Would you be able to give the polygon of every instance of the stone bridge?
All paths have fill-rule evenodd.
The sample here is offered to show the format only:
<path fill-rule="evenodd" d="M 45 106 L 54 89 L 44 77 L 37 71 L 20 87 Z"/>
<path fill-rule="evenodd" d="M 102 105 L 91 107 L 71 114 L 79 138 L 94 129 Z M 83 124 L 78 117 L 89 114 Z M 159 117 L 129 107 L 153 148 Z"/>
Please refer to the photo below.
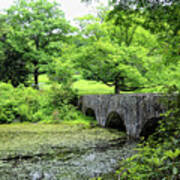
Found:
<path fill-rule="evenodd" d="M 160 94 L 152 94 L 131 94 L 109 95 L 85 95 L 80 98 L 78 103 L 80 107 L 84 114 L 94 116 L 95 118 L 101 126 L 114 128 L 125 131 L 130 138 L 137 139 L 142 135 L 145 136 L 150 134 L 157 125 L 158 120 L 162 118 L 161 114 L 165 111 L 165 107 L 161 101 L 164 96 Z"/>

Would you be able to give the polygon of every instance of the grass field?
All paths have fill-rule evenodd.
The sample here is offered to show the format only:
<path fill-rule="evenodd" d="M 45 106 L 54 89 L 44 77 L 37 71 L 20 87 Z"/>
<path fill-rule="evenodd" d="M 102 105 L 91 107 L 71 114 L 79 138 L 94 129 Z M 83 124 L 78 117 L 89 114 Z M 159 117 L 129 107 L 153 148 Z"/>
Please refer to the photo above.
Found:
<path fill-rule="evenodd" d="M 114 92 L 114 87 L 109 87 L 104 84 L 103 84 L 99 82 L 87 80 L 80 80 L 76 81 L 73 85 L 73 89 L 77 90 L 78 94 L 82 95 L 85 94 L 113 94 Z"/>
<path fill-rule="evenodd" d="M 100 82 L 95 81 L 91 80 L 86 80 L 82 79 L 79 75 L 75 75 L 75 80 L 73 84 L 73 89 L 76 90 L 79 95 L 97 94 L 114 94 L 114 87 L 110 87 Z M 51 86 L 48 77 L 46 75 L 42 75 L 39 77 L 40 87 L 43 89 L 47 89 Z M 142 93 L 163 92 L 163 87 L 158 86 L 155 88 L 148 88 L 135 91 L 133 93 Z M 131 93 L 133 92 L 120 92 L 123 93 Z"/>
<path fill-rule="evenodd" d="M 110 87 L 100 82 L 89 80 L 84 80 L 80 78 L 76 80 L 73 85 L 73 89 L 76 90 L 79 95 L 88 94 L 113 94 L 114 92 L 114 87 Z M 41 88 L 44 89 L 48 89 L 50 87 L 50 83 L 48 77 L 46 75 L 43 75 L 39 76 L 39 83 Z"/>

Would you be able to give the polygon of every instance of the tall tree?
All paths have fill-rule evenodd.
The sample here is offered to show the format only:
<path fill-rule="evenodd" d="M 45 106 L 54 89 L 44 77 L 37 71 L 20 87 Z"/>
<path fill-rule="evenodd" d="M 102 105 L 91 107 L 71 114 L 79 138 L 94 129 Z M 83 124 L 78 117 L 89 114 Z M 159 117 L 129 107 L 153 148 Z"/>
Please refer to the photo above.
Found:
<path fill-rule="evenodd" d="M 122 12 L 118 15 L 118 19 L 115 18 L 108 21 L 106 21 L 107 17 L 102 23 L 101 19 L 92 17 L 93 16 L 87 16 L 79 19 L 80 22 L 81 32 L 86 42 L 79 50 L 79 58 L 77 58 L 77 62 L 80 62 L 79 66 L 81 66 L 83 70 L 83 74 L 85 78 L 101 81 L 106 84 L 110 86 L 115 86 L 115 93 L 119 93 L 121 90 L 126 91 L 130 91 L 138 89 L 145 87 L 145 83 L 149 82 L 148 83 L 147 87 L 151 85 L 154 86 L 153 80 L 148 74 L 150 68 L 149 63 L 154 65 L 155 61 L 154 55 L 158 53 L 155 50 L 159 48 L 155 36 L 153 36 L 146 30 L 141 27 L 138 22 L 143 20 L 142 16 L 137 16 L 132 12 L 128 13 L 126 12 Z M 117 27 L 117 23 L 119 24 Z"/>
<path fill-rule="evenodd" d="M 155 52 L 151 52 L 152 47 L 158 44 L 155 37 L 150 35 L 149 33 L 141 28 L 138 28 L 134 39 L 131 45 L 127 46 L 125 43 L 119 44 L 111 41 L 111 39 L 105 38 L 100 38 L 100 39 L 85 45 L 78 49 L 79 53 L 79 56 L 75 56 L 75 61 L 82 69 L 84 77 L 102 82 L 109 86 L 115 86 L 115 93 L 117 94 L 121 91 L 131 91 L 141 89 L 146 87 L 151 88 L 156 83 L 154 82 L 159 79 L 152 77 L 153 73 L 149 72 L 154 70 L 157 71 L 156 67 L 163 60 Z M 141 35 L 144 30 L 143 36 Z"/>
<path fill-rule="evenodd" d="M 141 57 L 137 55 L 142 49 L 137 48 L 133 47 L 126 47 L 125 45 L 120 47 L 116 44 L 112 44 L 111 42 L 98 41 L 91 44 L 83 48 L 82 53 L 81 51 L 81 56 L 78 58 L 83 69 L 84 69 L 84 73 L 86 73 L 90 74 L 90 78 L 94 80 L 100 81 L 109 86 L 114 86 L 115 88 L 115 93 L 117 94 L 121 91 L 119 90 L 127 91 L 136 90 L 139 86 L 143 86 L 146 80 L 142 75 L 140 72 L 140 68 L 142 68 L 142 66 Z"/>
<path fill-rule="evenodd" d="M 119 44 L 124 41 L 128 46 L 132 41 L 135 34 L 136 29 L 139 25 L 143 27 L 149 31 L 157 37 L 159 42 L 160 46 L 151 46 L 150 50 L 152 54 L 159 51 L 159 55 L 158 56 L 161 62 L 161 67 L 157 63 L 157 68 L 160 68 L 158 72 L 149 73 L 153 75 L 158 73 L 158 75 L 162 79 L 158 82 L 157 80 L 157 85 L 162 84 L 160 85 L 166 86 L 172 82 L 167 79 L 173 79 L 167 77 L 174 71 L 178 71 L 179 63 L 179 57 L 180 53 L 179 49 L 180 41 L 180 30 L 179 32 L 180 26 L 180 0 L 136 0 L 138 1 L 130 0 L 111 0 L 109 1 L 113 8 L 109 15 L 109 21 L 114 21 L 114 25 L 117 27 L 115 35 L 116 36 L 118 35 L 117 32 L 119 32 Z M 166 73 L 168 71 L 168 76 L 163 77 Z M 87 2 L 91 0 L 83 0 Z M 159 72 L 163 72 L 160 76 Z M 175 72 L 176 76 L 179 73 Z M 175 68 L 173 64 L 177 65 Z M 152 66 L 156 69 L 154 65 Z"/>
<path fill-rule="evenodd" d="M 53 55 L 59 51 L 60 51 L 60 47 L 62 43 L 68 39 L 67 36 L 71 31 L 71 27 L 67 20 L 65 19 L 64 14 L 60 9 L 59 4 L 53 2 L 53 3 L 47 0 L 32 0 L 34 1 L 26 0 L 17 0 L 14 6 L 7 10 L 6 22 L 10 25 L 14 34 L 17 34 L 26 41 L 20 45 L 24 47 L 22 53 L 25 61 L 29 61 L 31 64 L 31 70 L 33 74 L 35 87 L 38 88 L 38 77 L 42 72 L 43 66 L 48 64 L 51 60 Z"/>

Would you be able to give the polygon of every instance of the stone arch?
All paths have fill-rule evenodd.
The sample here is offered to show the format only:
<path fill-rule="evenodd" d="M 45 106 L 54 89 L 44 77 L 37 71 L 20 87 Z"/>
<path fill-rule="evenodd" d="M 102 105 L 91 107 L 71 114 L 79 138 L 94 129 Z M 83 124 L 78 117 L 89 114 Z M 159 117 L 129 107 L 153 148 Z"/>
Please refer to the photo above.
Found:
<path fill-rule="evenodd" d="M 86 116 L 90 116 L 91 117 L 95 120 L 96 120 L 96 114 L 94 110 L 95 109 L 90 108 L 86 108 L 85 113 Z"/>
<path fill-rule="evenodd" d="M 126 131 L 126 127 L 124 123 L 124 122 L 121 117 L 117 112 L 113 111 L 108 114 L 105 127 L 107 127 L 117 129 L 121 131 L 127 132 Z"/>
<path fill-rule="evenodd" d="M 158 128 L 159 124 L 158 122 L 161 120 L 162 120 L 163 117 L 154 117 L 149 119 L 148 119 L 144 125 L 143 126 L 141 131 L 140 136 L 144 136 L 145 138 L 146 139 L 147 139 L 149 135 L 153 134 L 156 130 Z"/>

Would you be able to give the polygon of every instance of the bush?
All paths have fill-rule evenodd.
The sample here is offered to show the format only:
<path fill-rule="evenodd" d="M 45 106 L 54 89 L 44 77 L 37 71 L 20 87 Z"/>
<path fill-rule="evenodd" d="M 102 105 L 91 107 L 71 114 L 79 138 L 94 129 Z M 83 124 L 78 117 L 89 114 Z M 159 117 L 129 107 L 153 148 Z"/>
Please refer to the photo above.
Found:
<path fill-rule="evenodd" d="M 76 109 L 73 105 L 74 99 L 76 99 L 76 96 L 74 91 L 67 85 L 63 85 L 53 84 L 51 88 L 46 92 L 48 96 L 48 100 L 45 108 L 46 110 L 46 114 L 51 116 L 52 123 L 53 122 L 59 122 L 63 120 L 72 120 L 77 118 L 77 113 Z"/>
<path fill-rule="evenodd" d="M 42 121 L 55 122 L 59 122 L 63 120 L 71 120 L 77 118 L 77 113 L 75 107 L 71 104 L 75 98 L 75 94 L 69 87 L 61 86 L 55 83 L 49 90 L 45 91 L 39 91 L 34 89 L 30 87 L 18 86 L 20 87 L 15 88 L 9 84 L 0 83 L 0 123 L 25 122 L 23 121 L 34 122 Z"/>
<path fill-rule="evenodd" d="M 33 121 L 33 114 L 38 110 L 39 106 L 39 102 L 40 98 L 37 91 L 31 88 L 26 88 L 23 86 L 19 86 L 18 88 L 14 88 L 14 87 L 8 84 L 2 83 L 0 83 L 0 108 L 0 123 L 10 123 L 16 121 L 21 121 L 19 122 L 28 121 Z"/>

